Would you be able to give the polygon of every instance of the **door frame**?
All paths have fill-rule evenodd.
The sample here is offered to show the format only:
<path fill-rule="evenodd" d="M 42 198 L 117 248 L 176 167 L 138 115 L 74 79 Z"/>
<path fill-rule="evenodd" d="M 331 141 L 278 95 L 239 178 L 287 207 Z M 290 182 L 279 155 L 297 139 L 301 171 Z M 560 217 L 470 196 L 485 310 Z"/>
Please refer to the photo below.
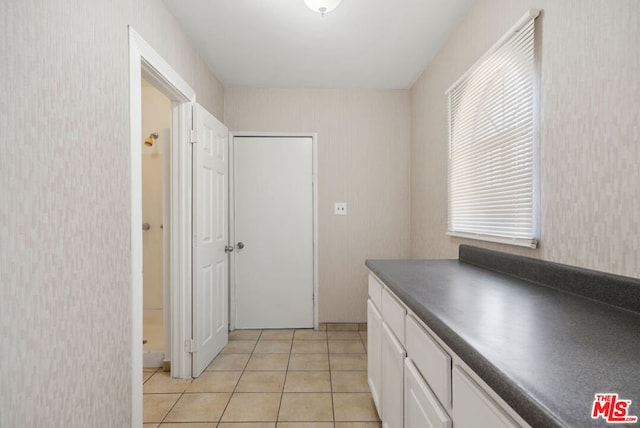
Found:
<path fill-rule="evenodd" d="M 191 377 L 191 358 L 184 345 L 191 336 L 191 174 L 191 147 L 189 143 L 192 126 L 192 106 L 196 99 L 195 91 L 188 84 L 130 25 L 128 29 L 129 39 L 130 143 L 130 198 L 131 216 L 130 221 L 131 259 L 131 427 L 141 427 L 143 419 L 143 345 L 143 320 L 142 223 L 141 111 L 142 75 L 172 101 L 170 164 L 170 200 L 169 229 L 171 245 L 169 269 L 171 317 L 170 326 L 172 339 L 171 348 L 171 374 L 175 377 Z"/>
<path fill-rule="evenodd" d="M 270 137 L 274 138 L 301 137 L 312 139 L 312 168 L 313 238 L 313 321 L 314 329 L 318 330 L 319 326 L 318 313 L 318 287 L 319 283 L 318 266 L 318 207 L 317 146 L 317 133 L 309 132 L 298 133 L 276 132 L 247 132 L 233 131 L 229 133 L 229 238 L 235 249 L 235 176 L 234 178 L 235 171 L 234 167 L 235 163 L 235 143 L 234 139 L 237 137 Z M 230 330 L 235 330 L 236 318 L 236 281 L 235 283 L 236 272 L 235 251 L 231 252 L 229 270 L 230 274 L 229 307 L 229 318 Z"/>

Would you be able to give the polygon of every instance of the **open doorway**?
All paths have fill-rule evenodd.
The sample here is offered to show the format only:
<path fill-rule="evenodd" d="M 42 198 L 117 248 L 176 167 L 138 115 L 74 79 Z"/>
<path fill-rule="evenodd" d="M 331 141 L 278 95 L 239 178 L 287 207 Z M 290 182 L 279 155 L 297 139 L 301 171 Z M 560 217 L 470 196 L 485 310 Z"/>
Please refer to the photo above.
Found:
<path fill-rule="evenodd" d="M 169 178 L 171 106 L 171 100 L 149 82 L 143 78 L 141 91 L 142 109 L 141 128 L 142 168 L 143 294 L 143 368 L 163 367 L 165 371 L 170 369 L 170 349 L 171 339 L 170 316 L 170 278 L 169 273 L 170 249 L 170 225 L 168 221 L 169 205 Z"/>
<path fill-rule="evenodd" d="M 131 394 L 132 427 L 141 427 L 143 420 L 143 323 L 144 315 L 143 254 L 142 159 L 144 142 L 150 135 L 144 136 L 142 125 L 142 81 L 145 80 L 170 100 L 170 137 L 165 139 L 173 143 L 168 145 L 170 172 L 164 192 L 167 197 L 163 214 L 163 236 L 168 239 L 170 248 L 163 258 L 163 277 L 169 284 L 167 288 L 169 297 L 163 300 L 163 311 L 171 312 L 170 322 L 165 323 L 163 335 L 171 338 L 164 343 L 166 350 L 164 358 L 171 358 L 171 375 L 178 377 L 191 377 L 191 355 L 183 344 L 192 337 L 191 314 L 191 192 L 192 155 L 189 138 L 192 127 L 192 107 L 195 101 L 195 92 L 151 46 L 133 29 L 129 27 L 129 51 L 130 55 L 129 82 L 130 89 L 131 193 Z M 158 139 L 162 138 L 158 130 Z M 144 130 L 150 133 L 156 131 Z"/>
<path fill-rule="evenodd" d="M 130 82 L 131 200 L 131 381 L 132 426 L 141 427 L 143 420 L 143 323 L 144 313 L 143 248 L 145 238 L 143 234 L 143 151 L 162 140 L 170 143 L 162 146 L 165 169 L 163 191 L 162 235 L 165 244 L 162 269 L 165 286 L 162 307 L 164 314 L 165 359 L 171 359 L 171 377 L 188 378 L 197 376 L 226 343 L 228 326 L 228 198 L 228 129 L 196 102 L 195 92 L 155 50 L 131 28 L 129 28 Z M 162 124 L 142 130 L 143 79 L 169 100 L 171 106 L 169 136 L 165 137 L 157 130 Z M 149 220 L 149 232 L 153 226 Z"/>

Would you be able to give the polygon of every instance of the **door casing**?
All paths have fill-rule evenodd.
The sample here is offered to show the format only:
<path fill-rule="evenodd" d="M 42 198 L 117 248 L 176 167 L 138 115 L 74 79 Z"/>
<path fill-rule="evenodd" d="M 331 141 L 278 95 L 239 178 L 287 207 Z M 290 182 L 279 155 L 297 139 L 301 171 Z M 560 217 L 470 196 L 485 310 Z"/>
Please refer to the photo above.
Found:
<path fill-rule="evenodd" d="M 313 311 L 314 329 L 319 329 L 318 310 L 318 208 L 317 150 L 317 133 L 310 132 L 304 133 L 266 132 L 241 132 L 235 131 L 229 133 L 229 183 L 230 187 L 229 194 L 229 240 L 235 248 L 235 216 L 234 183 L 234 137 L 304 137 L 311 138 L 312 142 L 313 212 L 313 291 L 314 295 L 313 306 Z M 230 265 L 229 320 L 230 330 L 235 330 L 236 310 L 236 286 L 235 282 L 236 272 L 235 250 L 230 255 Z"/>

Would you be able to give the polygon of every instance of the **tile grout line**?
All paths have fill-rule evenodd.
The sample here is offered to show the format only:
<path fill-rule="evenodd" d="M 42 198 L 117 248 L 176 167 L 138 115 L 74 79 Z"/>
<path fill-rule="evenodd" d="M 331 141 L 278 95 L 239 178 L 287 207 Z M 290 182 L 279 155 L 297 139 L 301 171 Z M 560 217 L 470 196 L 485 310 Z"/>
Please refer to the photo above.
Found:
<path fill-rule="evenodd" d="M 331 365 L 331 355 L 329 347 L 329 337 L 328 330 L 326 334 L 327 346 L 327 355 L 329 366 L 330 389 L 332 416 L 333 424 L 334 428 L 336 423 L 335 406 L 333 390 L 333 371 Z"/>
<path fill-rule="evenodd" d="M 183 397 L 185 392 L 188 387 L 189 386 L 187 386 L 174 403 L 164 416 L 158 426 L 162 425 L 168 416 L 182 398 Z M 192 383 L 193 381 L 193 377 L 191 381 Z"/>
<path fill-rule="evenodd" d="M 230 395 L 229 399 L 226 404 L 225 407 L 221 413 L 219 418 L 216 424 L 216 428 L 221 422 L 222 424 L 222 419 L 230 403 L 237 391 L 240 381 L 245 373 L 251 359 L 253 355 L 253 352 L 264 331 L 265 330 L 260 330 L 260 333 L 256 339 L 256 343 L 252 349 L 252 351 L 249 355 L 249 357 L 244 365 L 239 377 L 234 386 L 233 390 Z M 231 371 L 230 369 L 226 371 Z"/>
<path fill-rule="evenodd" d="M 242 369 L 240 375 L 237 380 L 231 392 L 228 400 L 224 408 L 220 414 L 220 416 L 216 422 L 216 428 L 221 422 L 222 424 L 222 419 L 234 395 L 236 390 L 248 364 L 252 354 L 250 354 L 250 356 L 247 360 Z M 233 371 L 231 370 L 224 370 L 228 372 Z"/>
<path fill-rule="evenodd" d="M 292 336 L 292 338 L 291 345 L 289 350 L 289 354 L 287 362 L 287 366 L 285 370 L 285 377 L 282 388 L 280 400 L 278 407 L 278 410 L 276 416 L 275 427 L 277 427 L 279 421 L 283 398 L 284 398 L 284 391 L 289 371 L 289 367 L 290 365 L 293 345 L 295 338 L 295 329 Z"/>

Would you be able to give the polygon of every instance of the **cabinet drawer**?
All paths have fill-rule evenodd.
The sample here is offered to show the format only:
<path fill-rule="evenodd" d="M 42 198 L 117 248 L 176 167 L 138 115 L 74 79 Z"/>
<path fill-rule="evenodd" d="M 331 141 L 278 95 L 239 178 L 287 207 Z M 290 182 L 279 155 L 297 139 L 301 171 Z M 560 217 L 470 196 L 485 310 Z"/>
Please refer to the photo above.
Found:
<path fill-rule="evenodd" d="M 453 379 L 453 398 L 454 402 L 453 411 L 453 418 L 456 428 L 517 428 L 518 426 L 495 401 L 488 396 L 482 389 L 462 368 L 455 366 L 453 369 L 452 381 Z"/>
<path fill-rule="evenodd" d="M 406 358 L 404 374 L 405 375 L 404 390 L 405 401 L 404 408 L 404 416 L 405 428 L 422 428 L 426 427 L 439 428 L 451 428 L 451 420 L 446 412 L 442 408 L 437 399 L 426 384 L 410 358 Z"/>
<path fill-rule="evenodd" d="M 446 409 L 451 408 L 451 358 L 437 343 L 428 332 L 421 327 L 411 314 L 406 317 L 406 345 L 407 351 L 413 362 L 424 378 L 431 389 Z"/>
<path fill-rule="evenodd" d="M 383 319 L 393 332 L 401 344 L 404 345 L 405 341 L 405 325 L 406 309 L 402 304 L 398 302 L 394 296 L 385 289 L 382 289 L 382 313 Z"/>
<path fill-rule="evenodd" d="M 382 308 L 382 290 L 383 288 L 379 281 L 372 275 L 370 273 L 368 280 L 368 291 L 370 299 L 379 310 Z"/>

